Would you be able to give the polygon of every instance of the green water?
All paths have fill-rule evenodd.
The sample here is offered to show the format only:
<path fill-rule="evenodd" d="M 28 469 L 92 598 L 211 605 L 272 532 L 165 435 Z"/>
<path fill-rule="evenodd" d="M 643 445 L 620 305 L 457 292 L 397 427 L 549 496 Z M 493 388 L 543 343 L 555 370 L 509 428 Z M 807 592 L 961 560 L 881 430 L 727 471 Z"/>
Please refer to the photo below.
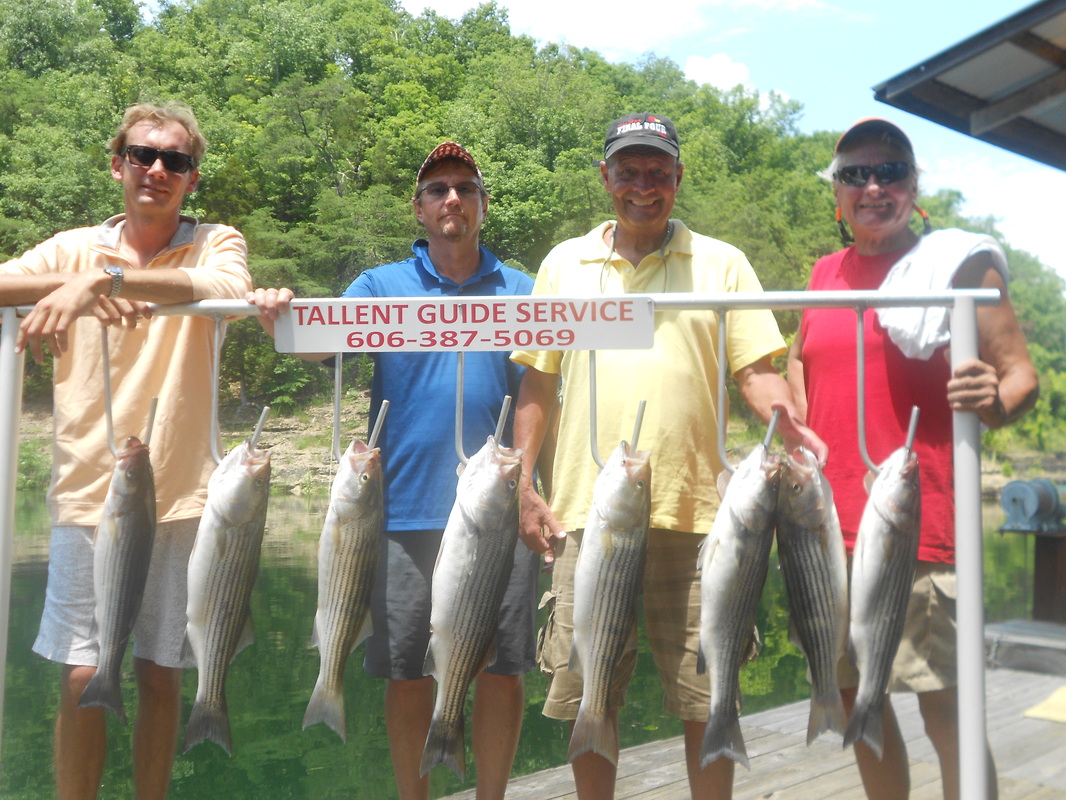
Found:
<path fill-rule="evenodd" d="M 174 800 L 253 800 L 293 798 L 383 800 L 395 797 L 383 718 L 383 683 L 361 673 L 361 648 L 348 663 L 346 686 L 349 737 L 346 745 L 322 724 L 301 731 L 302 716 L 318 671 L 318 653 L 308 646 L 316 602 L 315 553 L 326 499 L 272 498 L 260 576 L 252 598 L 257 641 L 236 657 L 226 687 L 235 748 L 232 758 L 209 742 L 176 759 L 170 797 Z M 59 667 L 31 653 L 45 591 L 48 519 L 41 496 L 19 497 L 6 682 L 3 739 L 0 743 L 0 799 L 35 800 L 52 795 L 52 729 L 57 702 Z M 746 714 L 809 696 L 804 660 L 787 641 L 787 611 L 782 580 L 774 559 L 762 598 L 759 626 L 765 640 L 762 656 L 740 674 Z M 1033 545 L 1025 536 L 991 534 L 1003 519 L 997 506 L 985 508 L 986 613 L 989 621 L 1029 616 Z M 662 714 L 659 680 L 643 641 L 638 671 L 621 715 L 622 747 L 681 734 L 680 722 Z M 514 774 L 525 774 L 566 763 L 567 726 L 540 715 L 546 684 L 538 673 L 527 675 L 526 715 Z M 132 797 L 129 729 L 109 717 L 108 754 L 101 800 Z M 464 784 L 443 767 L 432 773 L 432 794 L 436 797 L 474 786 L 473 763 Z M 195 671 L 185 674 L 183 711 L 186 718 L 195 692 Z M 136 704 L 131 672 L 125 678 L 127 708 Z"/>

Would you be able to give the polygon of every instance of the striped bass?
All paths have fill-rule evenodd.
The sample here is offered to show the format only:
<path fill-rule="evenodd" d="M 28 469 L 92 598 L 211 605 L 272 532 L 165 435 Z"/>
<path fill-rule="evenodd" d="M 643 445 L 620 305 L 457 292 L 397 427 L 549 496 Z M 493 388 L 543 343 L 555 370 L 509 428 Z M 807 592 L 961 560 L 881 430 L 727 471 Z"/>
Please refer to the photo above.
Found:
<path fill-rule="evenodd" d="M 773 538 L 780 465 L 776 456 L 769 456 L 761 443 L 738 465 L 723 494 L 722 503 L 700 552 L 701 594 L 700 666 L 709 674 L 711 698 L 708 721 L 703 740 L 700 763 L 703 768 L 723 756 L 750 768 L 739 721 L 739 672 L 743 664 L 757 653 L 756 611 L 766 577 Z"/>
<path fill-rule="evenodd" d="M 900 447 L 880 467 L 861 518 L 853 555 L 851 581 L 850 652 L 860 675 L 855 704 L 844 738 L 845 747 L 861 739 L 881 759 L 883 744 L 883 703 L 894 659 L 901 639 L 916 566 L 920 526 L 920 474 L 916 454 Z"/>
<path fill-rule="evenodd" d="M 461 779 L 465 779 L 464 707 L 469 686 L 480 671 L 495 662 L 495 643 L 500 608 L 510 574 L 518 541 L 519 513 L 518 486 L 520 481 L 522 450 L 499 447 L 493 437 L 467 462 L 459 477 L 456 499 L 446 525 L 432 579 L 431 634 L 423 673 L 435 677 L 437 688 L 434 710 L 420 766 L 422 776 L 438 764 L 447 764 Z"/>
<path fill-rule="evenodd" d="M 795 454 L 785 457 L 781 475 L 776 518 L 778 553 L 790 607 L 790 633 L 808 660 L 813 688 L 807 738 L 808 745 L 827 729 L 844 734 L 846 718 L 837 681 L 838 662 L 845 652 L 848 626 L 848 585 L 846 552 L 832 491 L 813 453 L 801 447 Z"/>
<path fill-rule="evenodd" d="M 187 641 L 195 658 L 199 674 L 197 692 L 184 737 L 184 752 L 206 738 L 215 741 L 229 754 L 233 751 L 225 694 L 225 681 L 230 662 L 241 649 L 254 640 L 249 600 L 257 574 L 266 516 L 271 467 L 269 451 L 255 449 L 246 441 L 233 448 L 215 469 L 209 481 L 206 503 L 190 557 L 188 573 Z"/>
<path fill-rule="evenodd" d="M 568 761 L 590 750 L 616 764 L 619 746 L 617 729 L 608 716 L 612 673 L 625 652 L 636 647 L 637 599 L 641 590 L 649 527 L 651 471 L 649 451 L 630 452 L 628 443 L 623 440 L 605 463 L 594 484 L 592 504 L 581 541 L 574 576 L 573 638 L 568 669 L 583 678 L 583 692 L 568 751 Z"/>
<path fill-rule="evenodd" d="M 121 665 L 139 610 L 146 582 L 156 529 L 156 504 L 153 473 L 147 446 L 131 435 L 116 456 L 116 464 L 104 504 L 104 510 L 93 539 L 93 581 L 96 604 L 94 627 L 99 649 L 98 669 L 83 690 L 79 702 L 79 707 L 104 707 L 125 722 L 126 718 L 120 684 Z"/>
<path fill-rule="evenodd" d="M 344 454 L 332 485 L 329 505 L 318 548 L 318 606 L 314 621 L 313 644 L 320 650 L 320 672 L 303 720 L 303 728 L 319 722 L 325 723 L 346 742 L 346 728 L 343 677 L 348 656 L 371 632 L 370 595 L 381 549 L 384 516 L 381 454 L 378 448 L 370 449 L 362 442 L 353 440 Z"/>

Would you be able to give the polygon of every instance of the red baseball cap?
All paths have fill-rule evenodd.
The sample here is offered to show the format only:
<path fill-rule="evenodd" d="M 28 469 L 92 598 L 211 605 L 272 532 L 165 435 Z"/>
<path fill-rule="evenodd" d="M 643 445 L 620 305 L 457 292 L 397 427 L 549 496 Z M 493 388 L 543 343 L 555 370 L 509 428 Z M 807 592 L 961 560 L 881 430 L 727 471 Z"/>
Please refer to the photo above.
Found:
<path fill-rule="evenodd" d="M 475 161 L 468 151 L 456 142 L 446 141 L 435 147 L 427 157 L 419 169 L 416 180 L 420 181 L 428 170 L 441 161 L 449 159 L 458 160 L 473 169 L 479 180 L 483 181 L 482 175 Z"/>

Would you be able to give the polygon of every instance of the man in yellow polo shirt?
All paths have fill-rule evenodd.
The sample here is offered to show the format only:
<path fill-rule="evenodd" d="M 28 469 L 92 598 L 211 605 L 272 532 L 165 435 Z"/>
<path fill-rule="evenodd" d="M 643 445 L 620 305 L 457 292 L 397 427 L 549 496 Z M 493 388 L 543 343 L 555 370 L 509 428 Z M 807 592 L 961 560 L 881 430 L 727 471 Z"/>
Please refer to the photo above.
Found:
<path fill-rule="evenodd" d="M 105 424 L 100 323 L 86 313 L 112 325 L 109 346 L 115 437 L 144 436 L 152 397 L 159 397 L 151 443 L 158 521 L 145 593 L 133 634 L 138 706 L 133 738 L 134 795 L 141 800 L 165 798 L 173 762 L 180 715 L 180 684 L 185 623 L 187 564 L 214 464 L 210 449 L 214 322 L 207 317 L 150 316 L 144 302 L 184 303 L 207 299 L 242 299 L 252 285 L 246 266 L 246 244 L 240 233 L 229 226 L 201 224 L 179 212 L 185 196 L 196 188 L 206 144 L 190 108 L 170 102 L 164 106 L 142 104 L 128 108 L 111 144 L 110 175 L 123 186 L 124 212 L 96 226 L 64 231 L 0 267 L 0 306 L 37 304 L 20 326 L 18 348 L 28 347 L 39 360 L 45 346 L 55 354 L 53 478 L 49 494 L 52 529 L 45 607 L 34 651 L 64 665 L 55 733 L 56 796 L 61 800 L 96 797 L 105 763 L 105 710 L 78 706 L 82 691 L 97 669 L 99 650 L 93 628 L 94 599 L 92 538 L 115 465 Z"/>
<path fill-rule="evenodd" d="M 652 479 L 651 525 L 643 591 L 647 633 L 664 688 L 664 710 L 683 720 L 689 781 L 694 799 L 731 797 L 734 762 L 723 758 L 700 770 L 700 748 L 710 702 L 708 678 L 696 675 L 700 611 L 697 551 L 704 534 L 710 530 L 719 502 L 714 480 L 722 468 L 716 446 L 718 371 L 718 314 L 708 311 L 658 311 L 652 349 L 597 352 L 597 426 L 599 452 L 609 452 L 632 432 L 639 399 L 647 400 L 639 447 L 651 451 Z M 623 116 L 609 126 L 600 171 L 617 216 L 582 237 L 563 242 L 548 254 L 538 273 L 532 294 L 584 296 L 674 292 L 716 293 L 762 291 L 758 280 L 742 252 L 727 244 L 695 233 L 670 216 L 683 173 L 676 130 L 669 118 L 647 113 Z M 543 713 L 552 718 L 574 720 L 581 699 L 582 679 L 569 673 L 574 565 L 598 470 L 590 454 L 588 356 L 586 352 L 518 351 L 511 358 L 529 367 L 521 384 L 515 426 L 515 446 L 525 449 L 522 500 L 522 537 L 528 546 L 554 564 L 552 611 L 541 654 L 541 667 L 553 676 Z M 787 447 L 808 446 L 824 460 L 827 448 L 798 418 L 789 387 L 770 362 L 786 348 L 770 310 L 728 312 L 726 323 L 727 358 L 743 399 L 766 422 L 776 407 L 783 411 L 778 427 Z M 579 798 L 613 798 L 616 764 L 591 751 L 572 761 Z M 532 485 L 532 469 L 554 410 L 561 378 L 563 389 L 550 509 Z M 617 669 L 612 687 L 613 725 L 637 654 L 630 651 Z"/>

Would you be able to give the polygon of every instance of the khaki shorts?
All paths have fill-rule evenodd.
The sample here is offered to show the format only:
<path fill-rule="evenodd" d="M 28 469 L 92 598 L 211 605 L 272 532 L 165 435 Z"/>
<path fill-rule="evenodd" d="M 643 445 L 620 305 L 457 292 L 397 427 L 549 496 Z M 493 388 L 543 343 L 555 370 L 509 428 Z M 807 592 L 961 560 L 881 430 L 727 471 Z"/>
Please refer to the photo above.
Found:
<path fill-rule="evenodd" d="M 654 529 L 649 532 L 648 551 L 643 584 L 643 599 L 646 633 L 664 692 L 663 708 L 668 713 L 683 720 L 706 721 L 710 700 L 709 677 L 696 675 L 700 622 L 700 579 L 697 571 L 699 546 L 704 537 L 696 534 Z M 544 714 L 553 719 L 572 720 L 576 718 L 582 694 L 582 678 L 569 672 L 568 667 L 573 631 L 573 593 L 575 565 L 582 532 L 576 531 L 568 534 L 555 562 L 552 590 L 541 604 L 549 607 L 548 620 L 538 639 L 538 663 L 550 681 Z M 630 635 L 632 648 L 627 651 L 614 671 L 609 702 L 611 709 L 625 705 L 625 694 L 636 665 L 636 627 Z"/>
<path fill-rule="evenodd" d="M 953 564 L 918 562 L 902 637 L 893 665 L 888 691 L 922 693 L 936 691 L 955 686 L 957 682 L 956 635 L 956 607 L 957 589 L 955 568 Z M 841 688 L 852 688 L 858 685 L 858 673 L 848 657 L 842 659 L 838 671 L 838 683 Z"/>
<path fill-rule="evenodd" d="M 93 528 L 72 526 L 52 528 L 45 604 L 39 632 L 32 650 L 46 659 L 67 665 L 98 666 L 98 644 L 94 631 L 95 597 L 93 583 Z M 193 667 L 196 663 L 190 654 L 182 659 L 187 617 L 187 572 L 190 553 L 196 536 L 199 519 L 158 522 L 143 597 L 133 632 L 133 655 L 165 667 Z"/>

